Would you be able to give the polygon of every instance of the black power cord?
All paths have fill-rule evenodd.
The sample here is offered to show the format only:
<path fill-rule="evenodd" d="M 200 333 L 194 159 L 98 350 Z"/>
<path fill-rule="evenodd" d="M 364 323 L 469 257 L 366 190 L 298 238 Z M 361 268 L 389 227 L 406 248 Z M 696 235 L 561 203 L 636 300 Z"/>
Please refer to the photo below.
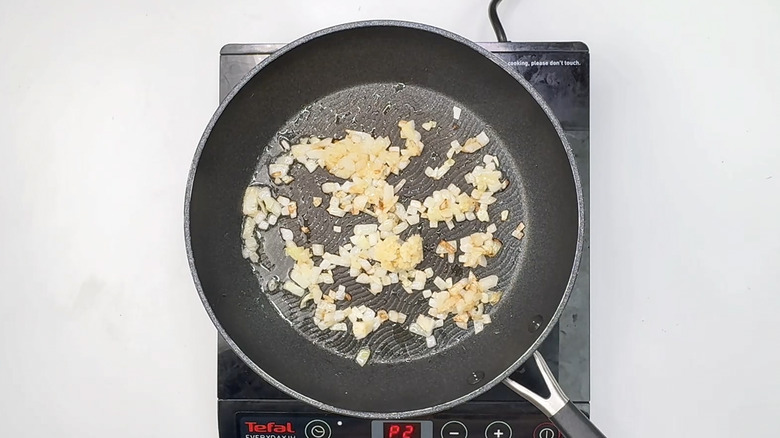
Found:
<path fill-rule="evenodd" d="M 497 7 L 501 0 L 491 0 L 489 7 L 489 18 L 492 26 L 496 35 L 498 42 L 506 42 L 507 38 L 503 27 L 498 16 Z"/>

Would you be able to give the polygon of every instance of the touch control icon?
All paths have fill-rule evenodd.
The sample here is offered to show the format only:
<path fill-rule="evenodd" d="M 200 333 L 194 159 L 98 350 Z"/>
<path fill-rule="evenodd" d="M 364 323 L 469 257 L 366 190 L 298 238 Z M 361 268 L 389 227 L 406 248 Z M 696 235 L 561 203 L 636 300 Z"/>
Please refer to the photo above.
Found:
<path fill-rule="evenodd" d="M 307 438 L 331 438 L 331 429 L 329 425 L 325 421 L 321 420 L 312 420 L 306 425 L 304 433 Z"/>
<path fill-rule="evenodd" d="M 560 434 L 556 427 L 551 423 L 542 423 L 535 428 L 534 434 L 534 438 L 559 438 Z"/>
<path fill-rule="evenodd" d="M 490 423 L 485 430 L 485 438 L 512 438 L 512 430 L 510 426 L 506 423 L 502 421 L 495 421 Z"/>
<path fill-rule="evenodd" d="M 441 438 L 468 438 L 468 431 L 465 425 L 458 421 L 450 421 L 443 426 L 441 430 Z"/>

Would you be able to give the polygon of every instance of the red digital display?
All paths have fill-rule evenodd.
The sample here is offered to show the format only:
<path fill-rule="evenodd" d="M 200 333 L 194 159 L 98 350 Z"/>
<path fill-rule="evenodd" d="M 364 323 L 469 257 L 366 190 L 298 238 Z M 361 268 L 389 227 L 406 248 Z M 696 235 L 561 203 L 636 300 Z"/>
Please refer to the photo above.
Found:
<path fill-rule="evenodd" d="M 421 423 L 417 422 L 384 422 L 384 438 L 421 438 Z"/>

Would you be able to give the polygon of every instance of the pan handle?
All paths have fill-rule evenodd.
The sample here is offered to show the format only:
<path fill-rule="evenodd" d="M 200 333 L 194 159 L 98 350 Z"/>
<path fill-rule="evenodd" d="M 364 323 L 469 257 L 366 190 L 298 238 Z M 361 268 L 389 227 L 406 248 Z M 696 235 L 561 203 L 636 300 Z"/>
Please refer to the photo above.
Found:
<path fill-rule="evenodd" d="M 540 353 L 537 351 L 532 355 L 550 393 L 550 397 L 544 398 L 517 382 L 509 378 L 504 380 L 504 384 L 512 390 L 533 404 L 549 418 L 567 438 L 606 438 L 604 434 L 573 404 L 563 392 Z"/>

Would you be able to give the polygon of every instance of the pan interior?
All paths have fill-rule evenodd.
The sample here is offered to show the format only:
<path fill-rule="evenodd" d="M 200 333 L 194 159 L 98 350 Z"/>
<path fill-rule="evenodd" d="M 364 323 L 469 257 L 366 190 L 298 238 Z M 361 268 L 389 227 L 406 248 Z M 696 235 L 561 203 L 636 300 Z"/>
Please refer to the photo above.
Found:
<path fill-rule="evenodd" d="M 416 269 L 432 268 L 436 276 L 456 282 L 472 271 L 479 278 L 496 274 L 500 280 L 495 290 L 506 291 L 501 301 L 510 300 L 522 257 L 522 242 L 510 234 L 524 218 L 522 181 L 514 176 L 518 174 L 517 166 L 504 141 L 479 117 L 465 108 L 457 120 L 453 118 L 453 107 L 464 105 L 430 89 L 399 83 L 375 83 L 351 87 L 325 96 L 309 105 L 285 123 L 277 135 L 265 146 L 252 182 L 274 187 L 275 193 L 299 202 L 297 219 L 282 218 L 278 226 L 294 230 L 297 245 L 323 244 L 329 253 L 338 253 L 338 247 L 348 244 L 354 224 L 377 222 L 367 214 L 337 218 L 326 212 L 328 196 L 321 192 L 321 185 L 327 181 L 343 182 L 320 167 L 311 174 L 300 164 L 294 165 L 291 173 L 296 180 L 288 185 L 274 186 L 269 179 L 267 167 L 282 152 L 280 143 L 283 139 L 293 144 L 303 137 L 343 137 L 346 130 L 357 130 L 390 137 L 393 145 L 404 146 L 397 126 L 398 120 L 414 120 L 425 144 L 423 153 L 398 175 L 391 175 L 387 181 L 393 185 L 403 178 L 407 181 L 399 192 L 399 201 L 407 206 L 412 199 L 422 201 L 434 191 L 444 189 L 452 183 L 468 194 L 473 187 L 465 181 L 464 175 L 480 165 L 486 153 L 498 157 L 501 169 L 511 186 L 495 195 L 498 201 L 490 206 L 491 222 L 462 221 L 451 230 L 443 223 L 432 229 L 425 219 L 401 233 L 403 239 L 413 234 L 420 234 L 424 242 L 425 259 Z M 346 268 L 335 268 L 333 288 L 343 284 L 352 298 L 351 302 L 341 304 L 340 308 L 363 305 L 375 310 L 394 310 L 408 314 L 408 323 L 401 325 L 388 322 L 364 339 L 356 340 L 350 332 L 320 331 L 312 321 L 314 305 L 299 310 L 300 298 L 285 292 L 271 293 L 271 301 L 280 314 L 306 339 L 333 354 L 353 359 L 361 348 L 368 347 L 371 351 L 371 363 L 392 363 L 421 359 L 452 347 L 473 334 L 473 329 L 462 330 L 449 321 L 435 333 L 437 346 L 428 349 L 423 338 L 409 332 L 406 328 L 420 314 L 427 315 L 428 301 L 419 291 L 409 294 L 398 284 L 386 286 L 380 294 L 374 295 L 348 275 Z M 435 255 L 435 249 L 441 240 L 458 240 L 475 232 L 484 232 L 490 222 L 499 226 L 495 236 L 505 244 L 497 256 L 489 259 L 487 267 L 466 268 Z M 264 255 L 255 270 L 261 285 L 268 285 L 271 278 L 286 278 L 293 261 L 286 254 L 277 226 L 263 233 Z M 484 130 L 492 140 L 487 146 L 473 154 L 462 153 L 455 156 L 456 165 L 440 180 L 433 180 L 424 174 L 424 168 L 441 166 L 453 139 L 462 143 Z M 437 126 L 428 132 L 419 126 L 430 120 L 437 121 Z M 324 198 L 322 206 L 313 207 L 312 196 Z M 499 220 L 503 209 L 510 212 L 507 222 Z M 437 290 L 430 278 L 426 288 Z M 311 231 L 307 235 L 299 230 L 305 226 Z M 333 232 L 334 225 L 341 226 L 342 232 Z M 491 328 L 489 324 L 482 336 L 488 336 Z M 322 284 L 326 293 L 330 287 Z"/>

